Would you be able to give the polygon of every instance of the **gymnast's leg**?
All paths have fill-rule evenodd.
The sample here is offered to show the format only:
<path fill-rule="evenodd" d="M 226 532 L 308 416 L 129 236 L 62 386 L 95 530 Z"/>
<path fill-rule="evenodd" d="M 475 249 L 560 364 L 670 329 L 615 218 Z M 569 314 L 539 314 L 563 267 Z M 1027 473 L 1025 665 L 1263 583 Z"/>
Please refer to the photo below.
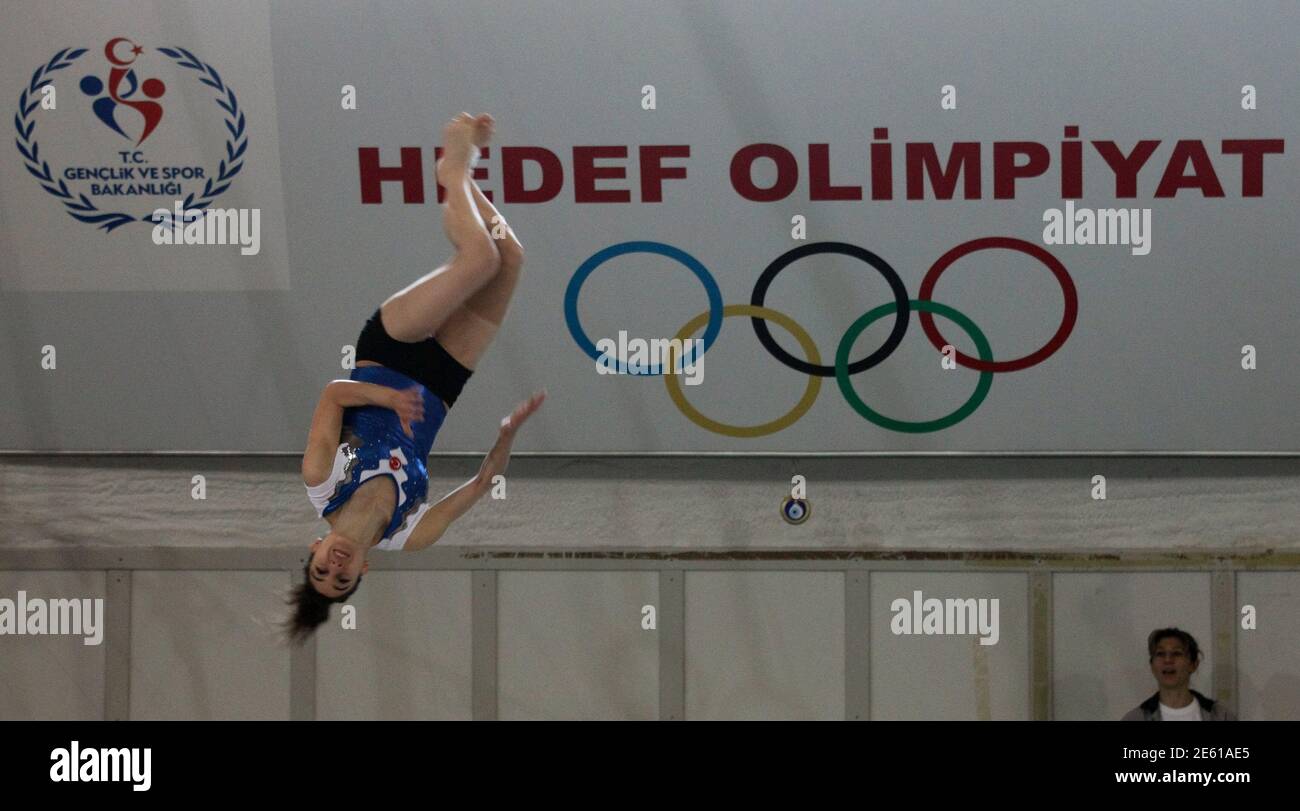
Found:
<path fill-rule="evenodd" d="M 497 273 L 453 312 L 433 335 L 450 355 L 467 368 L 474 369 L 482 355 L 494 338 L 506 315 L 523 263 L 523 249 L 510 226 L 471 179 L 469 186 L 477 211 L 484 222 L 500 259 Z M 476 146 L 485 146 L 491 138 L 494 123 L 490 116 L 482 115 L 476 121 Z"/>
<path fill-rule="evenodd" d="M 471 189 L 470 158 L 478 151 L 474 141 L 479 134 L 478 120 L 463 112 L 444 128 L 444 154 L 437 167 L 438 180 L 446 190 L 443 212 L 443 226 L 456 251 L 448 263 L 414 282 L 385 301 L 381 308 L 383 326 L 390 336 L 399 341 L 415 343 L 435 334 L 461 306 L 498 274 L 501 258 L 483 220 Z"/>

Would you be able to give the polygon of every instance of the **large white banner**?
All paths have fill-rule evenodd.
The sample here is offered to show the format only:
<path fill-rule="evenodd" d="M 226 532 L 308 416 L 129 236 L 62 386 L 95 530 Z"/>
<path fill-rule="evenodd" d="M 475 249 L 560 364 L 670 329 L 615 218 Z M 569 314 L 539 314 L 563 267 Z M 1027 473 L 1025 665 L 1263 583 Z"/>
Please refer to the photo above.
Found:
<path fill-rule="evenodd" d="M 140 148 L 149 167 L 205 167 L 207 180 L 241 143 L 187 53 L 159 51 L 177 42 L 218 71 L 248 119 L 242 168 L 222 192 L 220 206 L 261 209 L 261 253 L 244 257 L 236 245 L 155 245 L 145 222 L 105 231 L 69 216 L 69 203 L 32 175 L 22 147 L 1 162 L 6 340 L 19 347 L 8 370 L 27 390 L 0 394 L 11 448 L 299 450 L 319 387 L 344 368 L 363 321 L 383 299 L 448 258 L 433 171 L 440 124 L 461 110 L 493 113 L 499 130 L 476 175 L 520 236 L 529 259 L 508 319 L 435 443 L 435 450 L 481 450 L 510 405 L 543 385 L 552 396 L 517 444 L 521 450 L 580 452 L 1173 451 L 1300 452 L 1300 377 L 1289 356 L 1300 340 L 1295 256 L 1300 104 L 1292 89 L 1300 10 L 1295 5 L 978 3 L 735 3 L 419 2 L 150 5 L 29 4 L 15 48 L 0 56 L 13 101 L 59 48 L 88 48 L 61 76 L 58 112 L 33 111 L 42 152 L 63 166 L 111 166 L 147 117 L 126 104 L 166 83 L 163 121 Z M 110 40 L 127 35 L 140 46 L 137 95 L 112 99 L 125 137 L 96 112 L 110 106 L 71 80 L 110 75 Z M 657 350 L 675 340 L 701 351 L 698 364 L 666 375 Z M 111 298 L 11 296 L 8 291 L 139 291 Z M 65 373 L 41 369 L 39 351 L 51 344 L 69 361 Z M 104 393 L 98 405 L 66 403 L 86 386 Z M 111 314 L 126 308 L 136 331 L 123 333 Z M 89 197 L 99 211 L 118 210 L 116 196 Z"/>

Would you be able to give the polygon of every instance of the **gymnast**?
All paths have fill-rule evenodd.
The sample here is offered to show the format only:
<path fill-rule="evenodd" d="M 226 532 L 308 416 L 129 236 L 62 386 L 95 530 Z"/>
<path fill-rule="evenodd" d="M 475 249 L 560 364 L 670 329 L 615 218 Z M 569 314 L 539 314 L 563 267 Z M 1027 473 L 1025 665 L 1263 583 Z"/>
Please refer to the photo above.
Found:
<path fill-rule="evenodd" d="M 327 383 L 314 414 L 300 470 L 316 512 L 331 525 L 328 534 L 312 543 L 303 581 L 289 596 L 294 611 L 284 625 L 289 638 L 301 642 L 329 617 L 330 604 L 348 600 L 368 568 L 366 557 L 370 549 L 417 551 L 434 543 L 492 487 L 492 479 L 506 469 L 515 432 L 542 403 L 545 391 L 530 396 L 502 421 L 498 438 L 474 477 L 434 503 L 428 503 L 426 460 L 440 426 L 504 319 L 522 267 L 523 251 L 514 233 L 471 178 L 473 162 L 494 133 L 492 116 L 461 113 L 443 129 L 443 155 L 436 167 L 437 180 L 446 189 L 442 223 L 455 252 L 449 262 L 388 298 L 366 323 L 356 344 L 356 363 L 349 379 Z"/>

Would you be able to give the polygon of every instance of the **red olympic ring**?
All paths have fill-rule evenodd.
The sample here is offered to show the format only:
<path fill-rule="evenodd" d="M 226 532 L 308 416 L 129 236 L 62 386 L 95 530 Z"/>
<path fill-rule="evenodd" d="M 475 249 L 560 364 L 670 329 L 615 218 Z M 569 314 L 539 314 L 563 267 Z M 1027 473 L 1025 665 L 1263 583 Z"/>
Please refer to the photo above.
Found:
<path fill-rule="evenodd" d="M 1072 280 L 1063 264 L 1043 248 L 1032 243 L 1009 237 L 985 237 L 972 240 L 954 247 L 938 259 L 923 279 L 918 296 L 920 300 L 930 301 L 936 283 L 943 272 L 957 260 L 971 253 L 985 249 L 1000 248 L 1022 252 L 1042 262 L 1056 278 L 1064 295 L 1064 313 L 1060 326 L 1050 340 L 1035 352 L 1017 359 L 1002 361 L 984 361 L 959 352 L 955 352 L 955 362 L 965 367 L 982 372 L 1008 372 L 1021 370 L 1036 365 L 1051 356 L 1066 342 L 1077 320 L 1078 306 L 1077 292 Z M 949 343 L 941 335 L 930 312 L 920 311 L 918 316 L 926 336 L 941 353 Z"/>

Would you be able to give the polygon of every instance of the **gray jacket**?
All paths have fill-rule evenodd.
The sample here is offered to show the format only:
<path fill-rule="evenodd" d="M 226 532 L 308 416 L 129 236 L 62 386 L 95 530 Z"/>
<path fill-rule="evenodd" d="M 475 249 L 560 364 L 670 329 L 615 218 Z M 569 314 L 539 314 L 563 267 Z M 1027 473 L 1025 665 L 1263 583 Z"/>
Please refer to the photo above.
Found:
<path fill-rule="evenodd" d="M 1192 689 L 1193 696 L 1200 705 L 1201 721 L 1234 721 L 1238 720 L 1235 715 L 1228 710 L 1220 703 L 1208 698 Z M 1121 720 L 1126 721 L 1160 721 L 1159 702 L 1158 692 L 1136 708 L 1127 713 Z"/>

